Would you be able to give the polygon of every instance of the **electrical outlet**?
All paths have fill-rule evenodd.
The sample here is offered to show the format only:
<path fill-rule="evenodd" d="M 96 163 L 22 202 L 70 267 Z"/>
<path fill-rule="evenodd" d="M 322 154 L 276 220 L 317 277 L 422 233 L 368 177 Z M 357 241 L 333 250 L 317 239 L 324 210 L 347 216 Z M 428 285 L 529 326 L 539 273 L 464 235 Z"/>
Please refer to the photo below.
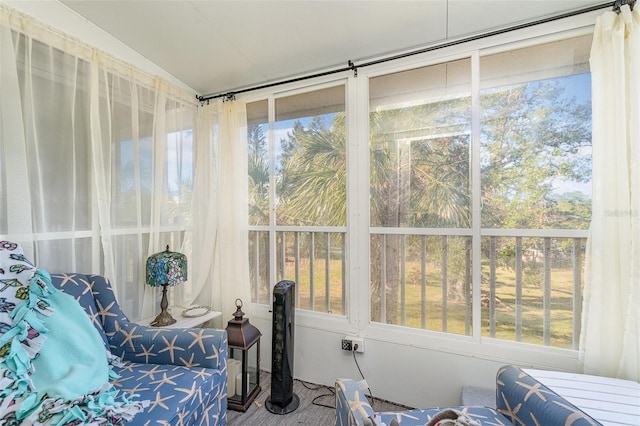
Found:
<path fill-rule="evenodd" d="M 347 351 L 352 351 L 352 343 L 350 340 L 346 339 L 342 339 L 341 346 L 342 350 Z"/>
<path fill-rule="evenodd" d="M 345 336 L 341 342 L 341 346 L 342 350 L 352 352 L 350 351 L 354 351 L 360 353 L 364 353 L 364 340 L 361 338 L 350 336 Z"/>

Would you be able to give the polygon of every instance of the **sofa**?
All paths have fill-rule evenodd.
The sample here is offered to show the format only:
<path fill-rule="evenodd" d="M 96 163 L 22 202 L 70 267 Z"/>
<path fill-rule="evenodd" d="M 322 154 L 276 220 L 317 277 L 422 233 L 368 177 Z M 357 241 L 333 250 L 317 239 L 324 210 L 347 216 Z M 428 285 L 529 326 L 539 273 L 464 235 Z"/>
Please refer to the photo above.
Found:
<path fill-rule="evenodd" d="M 112 382 L 119 391 L 134 395 L 136 400 L 148 401 L 148 405 L 131 420 L 127 425 L 165 425 L 188 426 L 197 425 L 226 426 L 227 393 L 227 382 L 226 365 L 228 344 L 226 331 L 213 329 L 174 329 L 150 327 L 129 321 L 119 306 L 109 281 L 101 275 L 63 274 L 52 274 L 52 284 L 58 289 L 76 298 L 95 326 L 109 351 L 121 359 L 120 365 L 113 368 L 118 377 Z"/>
<path fill-rule="evenodd" d="M 574 426 L 601 425 L 597 421 L 517 366 L 507 365 L 499 369 L 496 376 L 496 408 L 467 406 L 446 407 L 389 412 L 374 413 L 363 392 L 355 381 L 350 379 L 338 379 L 335 384 L 336 406 L 336 426 L 361 426 L 385 424 L 387 426 L 397 425 L 402 426 L 424 426 L 428 424 L 435 424 L 434 417 L 452 412 L 460 415 L 461 423 L 445 423 L 450 424 L 510 425 L 541 426 L 570 425 Z"/>

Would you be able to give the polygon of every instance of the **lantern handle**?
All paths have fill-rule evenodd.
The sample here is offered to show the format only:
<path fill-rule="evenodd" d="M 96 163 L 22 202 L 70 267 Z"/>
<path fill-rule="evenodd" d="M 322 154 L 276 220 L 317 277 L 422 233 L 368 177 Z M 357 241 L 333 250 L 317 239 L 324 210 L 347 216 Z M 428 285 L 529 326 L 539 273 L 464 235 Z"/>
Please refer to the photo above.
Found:
<path fill-rule="evenodd" d="M 235 313 L 234 314 L 234 318 L 237 320 L 242 320 L 242 318 L 245 314 L 241 309 L 243 305 L 242 300 L 239 298 L 238 297 L 235 301 L 236 307 L 237 309 Z"/>

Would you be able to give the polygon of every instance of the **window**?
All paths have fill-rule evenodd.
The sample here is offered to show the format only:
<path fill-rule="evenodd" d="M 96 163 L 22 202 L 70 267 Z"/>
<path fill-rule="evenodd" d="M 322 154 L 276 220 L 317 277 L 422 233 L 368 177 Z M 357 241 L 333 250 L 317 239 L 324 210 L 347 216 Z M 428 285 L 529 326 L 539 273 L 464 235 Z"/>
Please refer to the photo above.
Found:
<path fill-rule="evenodd" d="M 470 290 L 471 184 L 471 60 L 465 59 L 372 78 L 370 82 L 370 228 L 371 321 L 464 334 L 471 332 Z"/>
<path fill-rule="evenodd" d="M 591 118 L 590 77 L 588 65 L 591 37 L 580 37 L 482 57 L 480 63 L 482 117 L 481 121 L 480 152 L 482 194 L 481 231 L 482 263 L 482 334 L 486 336 L 565 348 L 577 348 L 580 331 L 584 258 L 586 231 L 589 225 L 591 204 Z"/>
<path fill-rule="evenodd" d="M 579 333 L 584 243 L 590 216 L 591 153 L 588 57 L 591 37 L 582 37 L 480 57 L 480 111 L 472 110 L 471 82 L 471 60 L 465 59 L 372 78 L 370 83 L 371 279 L 371 321 L 465 335 L 473 334 L 473 285 L 480 286 L 481 335 L 489 337 L 567 348 L 576 347 Z M 479 141 L 473 142 L 472 115 L 479 114 Z M 480 181 L 480 191 L 474 194 L 473 181 Z"/>
<path fill-rule="evenodd" d="M 52 272 L 102 272 L 111 279 L 120 302 L 128 316 L 133 319 L 141 317 L 144 286 L 145 260 L 149 253 L 162 250 L 168 242 L 173 250 L 179 250 L 190 228 L 191 196 L 193 185 L 193 152 L 192 131 L 198 109 L 191 94 L 165 85 L 157 85 L 147 76 L 130 69 L 123 75 L 107 56 L 96 55 L 96 73 L 90 73 L 91 59 L 81 55 L 85 50 L 54 33 L 47 33 L 47 42 L 33 40 L 30 35 L 14 32 L 14 50 L 16 71 L 7 69 L 2 82 L 15 97 L 9 103 L 24 106 L 12 116 L 11 136 L 0 142 L 0 236 L 21 242 L 30 260 Z M 181 287 L 181 296 L 188 291 Z"/>
<path fill-rule="evenodd" d="M 345 86 L 340 85 L 309 92 L 276 98 L 272 103 L 274 121 L 269 122 L 269 101 L 259 101 L 248 105 L 250 233 L 249 245 L 251 272 L 252 300 L 257 303 L 270 303 L 270 289 L 277 280 L 290 279 L 296 282 L 296 306 L 301 309 L 341 315 L 345 314 L 346 270 L 346 139 Z"/>

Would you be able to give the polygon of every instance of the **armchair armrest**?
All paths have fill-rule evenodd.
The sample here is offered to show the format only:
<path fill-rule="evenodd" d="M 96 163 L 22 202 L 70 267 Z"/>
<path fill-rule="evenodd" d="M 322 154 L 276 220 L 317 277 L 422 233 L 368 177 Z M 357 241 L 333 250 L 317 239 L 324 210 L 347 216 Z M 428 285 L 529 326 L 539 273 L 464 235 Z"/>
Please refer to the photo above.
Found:
<path fill-rule="evenodd" d="M 374 411 L 370 405 L 364 393 L 360 388 L 356 381 L 349 379 L 337 379 L 335 383 L 336 413 L 336 426 L 361 426 L 365 424 L 365 420 L 374 415 Z"/>
<path fill-rule="evenodd" d="M 596 426 L 600 424 L 576 407 L 518 367 L 508 365 L 499 369 L 496 378 L 496 403 L 497 411 L 504 415 L 514 424 L 532 425 L 536 424 L 545 425 L 559 425 L 570 424 L 576 426 Z"/>
<path fill-rule="evenodd" d="M 121 319 L 115 322 L 114 332 L 106 332 L 111 352 L 124 360 L 141 363 L 166 364 L 191 367 L 205 367 L 224 371 L 226 367 L 226 362 L 228 346 L 226 330 L 198 328 L 173 329 L 149 327 Z"/>

